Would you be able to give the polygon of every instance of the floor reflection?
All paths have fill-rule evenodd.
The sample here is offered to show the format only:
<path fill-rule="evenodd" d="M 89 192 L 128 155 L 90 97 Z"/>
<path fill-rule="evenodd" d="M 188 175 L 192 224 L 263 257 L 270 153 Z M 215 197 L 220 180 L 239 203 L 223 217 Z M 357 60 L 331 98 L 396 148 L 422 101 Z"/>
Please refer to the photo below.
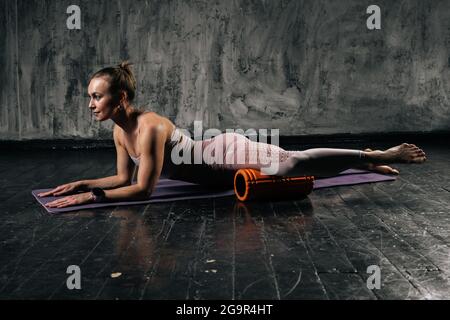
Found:
<path fill-rule="evenodd" d="M 132 271 L 134 273 L 145 273 L 151 266 L 154 255 L 156 240 L 154 234 L 145 221 L 145 214 L 142 213 L 142 207 L 121 208 L 114 210 L 110 216 L 120 219 L 118 223 L 117 240 L 115 246 L 115 253 L 118 258 L 117 271 L 124 273 Z"/>
<path fill-rule="evenodd" d="M 175 289 L 179 286 L 185 288 L 196 274 L 204 273 L 207 268 L 214 269 L 213 265 L 206 265 L 209 259 L 217 260 L 218 267 L 222 269 L 238 258 L 242 266 L 254 264 L 255 255 L 263 255 L 266 244 L 262 234 L 265 227 L 269 230 L 272 222 L 281 220 L 285 232 L 301 235 L 309 230 L 313 217 L 313 206 L 308 198 L 294 204 L 290 203 L 290 210 L 273 214 L 277 204 L 256 202 L 222 201 L 222 214 L 199 214 L 198 210 L 182 211 L 178 214 L 171 212 L 162 212 L 151 204 L 143 210 L 141 206 L 116 208 L 109 217 L 118 219 L 114 247 L 115 261 L 108 272 L 112 273 L 121 272 L 120 278 L 110 281 L 109 285 L 130 287 L 138 296 L 145 293 L 145 297 L 150 298 L 154 295 L 163 298 L 165 291 L 169 297 L 178 294 Z M 86 211 L 83 216 L 93 214 Z M 181 298 L 185 292 L 179 292 Z"/>

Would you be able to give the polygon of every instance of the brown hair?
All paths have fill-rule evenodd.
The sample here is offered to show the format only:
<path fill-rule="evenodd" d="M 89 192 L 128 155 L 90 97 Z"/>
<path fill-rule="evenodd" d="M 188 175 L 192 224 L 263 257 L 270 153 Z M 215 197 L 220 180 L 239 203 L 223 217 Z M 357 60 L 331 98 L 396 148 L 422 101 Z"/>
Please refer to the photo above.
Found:
<path fill-rule="evenodd" d="M 100 70 L 93 74 L 90 79 L 89 82 L 94 78 L 107 76 L 110 84 L 110 93 L 114 96 L 118 97 L 121 90 L 127 91 L 128 100 L 131 101 L 135 98 L 136 84 L 136 80 L 130 67 L 132 63 L 128 61 L 124 61 L 119 64 L 113 67 L 107 67 Z"/>

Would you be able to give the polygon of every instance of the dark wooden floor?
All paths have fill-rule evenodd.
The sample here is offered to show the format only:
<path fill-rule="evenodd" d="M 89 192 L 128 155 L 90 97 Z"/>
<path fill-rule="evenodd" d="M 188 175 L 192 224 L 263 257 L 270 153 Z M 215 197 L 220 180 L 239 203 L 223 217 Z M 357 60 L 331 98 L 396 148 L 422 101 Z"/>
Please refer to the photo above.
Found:
<path fill-rule="evenodd" d="M 369 299 L 450 299 L 450 183 L 449 172 L 450 147 L 422 144 L 430 159 L 425 165 L 400 165 L 401 175 L 397 181 L 320 190 L 315 191 L 308 199 L 297 201 L 242 204 L 232 197 L 103 209 L 50 216 L 34 200 L 30 194 L 31 189 L 47 187 L 77 179 L 107 176 L 114 173 L 114 150 L 3 152 L 0 156 L 0 299 L 7 299 L 73 299 Z M 68 265 L 78 265 L 81 269 L 81 290 L 68 290 L 66 285 Z M 381 288 L 370 290 L 367 286 L 369 265 L 378 265 L 381 269 Z M 114 279 L 112 273 L 122 273 Z"/>

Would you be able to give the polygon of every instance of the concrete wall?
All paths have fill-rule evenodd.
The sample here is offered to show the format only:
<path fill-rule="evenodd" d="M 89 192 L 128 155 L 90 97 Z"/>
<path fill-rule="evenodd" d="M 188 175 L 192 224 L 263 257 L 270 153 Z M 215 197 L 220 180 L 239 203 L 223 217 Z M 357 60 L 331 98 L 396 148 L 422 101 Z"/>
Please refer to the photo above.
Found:
<path fill-rule="evenodd" d="M 450 0 L 378 0 L 374 1 L 350 0 L 237 0 L 233 1 L 189 0 L 156 1 L 152 0 L 74 0 L 0 0 L 0 112 L 0 139 L 111 138 L 112 122 L 99 124 L 93 121 L 88 110 L 87 81 L 90 74 L 100 68 L 129 58 L 133 63 L 138 83 L 137 105 L 167 116 L 181 127 L 192 129 L 193 120 L 203 120 L 206 126 L 220 128 L 280 128 L 283 135 L 450 130 Z M 366 8 L 372 3 L 382 8 L 382 30 L 370 31 L 366 29 Z M 82 30 L 67 30 L 66 25 L 66 8 L 73 3 L 81 6 Z"/>

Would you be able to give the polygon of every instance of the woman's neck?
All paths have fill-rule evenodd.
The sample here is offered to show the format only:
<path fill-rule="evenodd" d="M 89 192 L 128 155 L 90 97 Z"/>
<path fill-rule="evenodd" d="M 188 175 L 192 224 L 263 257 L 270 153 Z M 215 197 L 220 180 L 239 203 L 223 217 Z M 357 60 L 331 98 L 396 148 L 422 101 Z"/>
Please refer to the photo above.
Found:
<path fill-rule="evenodd" d="M 125 105 L 123 110 L 118 110 L 111 118 L 115 124 L 116 124 L 124 130 L 127 134 L 131 134 L 136 130 L 138 123 L 137 119 L 140 113 L 140 112 L 130 105 Z"/>

